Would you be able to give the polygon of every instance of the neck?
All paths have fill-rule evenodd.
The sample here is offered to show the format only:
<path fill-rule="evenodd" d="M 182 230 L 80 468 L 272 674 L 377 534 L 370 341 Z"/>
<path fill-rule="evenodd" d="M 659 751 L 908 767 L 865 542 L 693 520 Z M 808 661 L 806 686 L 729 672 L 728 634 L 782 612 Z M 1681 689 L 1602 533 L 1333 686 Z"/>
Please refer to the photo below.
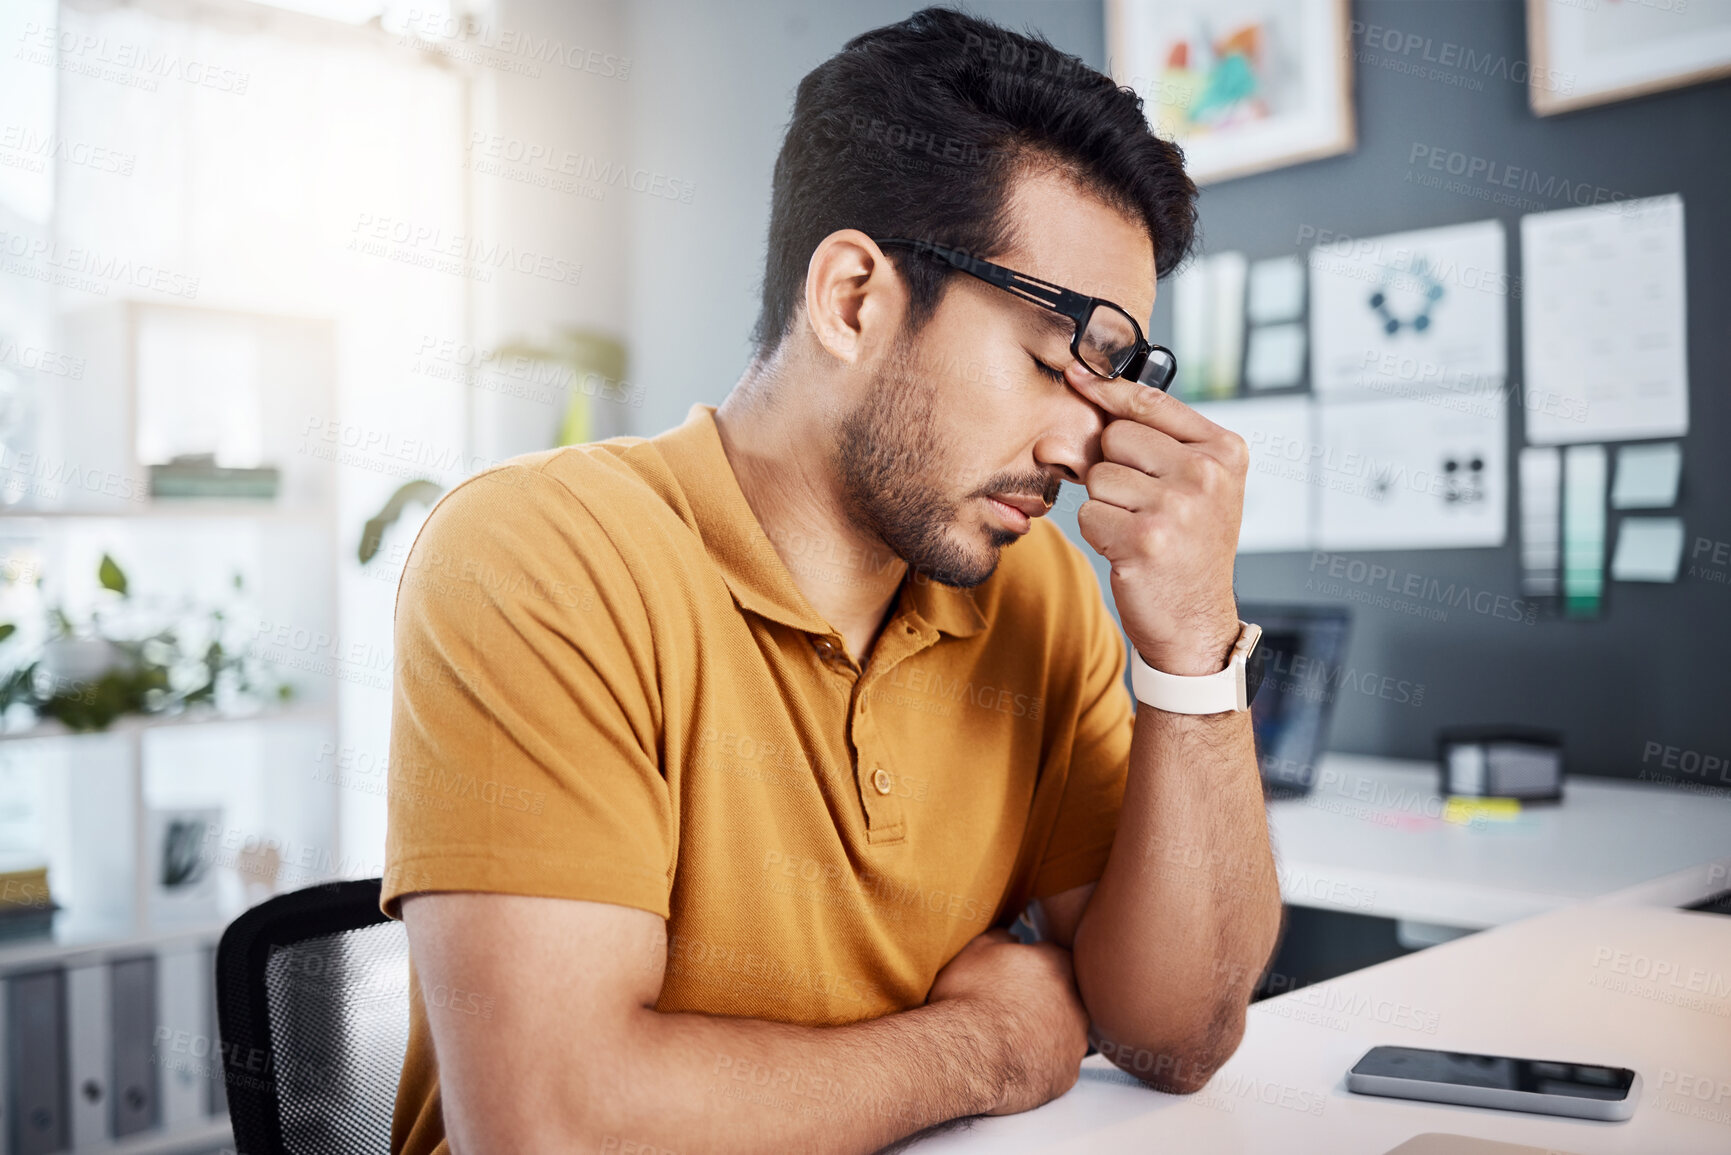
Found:
<path fill-rule="evenodd" d="M 823 391 L 812 382 L 785 381 L 775 368 L 754 364 L 713 414 L 722 446 L 747 501 L 807 601 L 845 639 L 849 652 L 863 667 L 901 585 L 906 566 L 876 535 L 851 522 L 829 460 L 839 414 L 822 406 Z"/>

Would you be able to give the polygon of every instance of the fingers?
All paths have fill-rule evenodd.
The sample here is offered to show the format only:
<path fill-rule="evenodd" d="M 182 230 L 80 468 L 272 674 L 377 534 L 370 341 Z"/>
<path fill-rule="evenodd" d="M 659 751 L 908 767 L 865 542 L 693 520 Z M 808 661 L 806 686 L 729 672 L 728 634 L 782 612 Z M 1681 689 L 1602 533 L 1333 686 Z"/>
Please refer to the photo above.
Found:
<path fill-rule="evenodd" d="M 1067 382 L 1087 399 L 1114 417 L 1128 420 L 1163 431 L 1179 441 L 1190 442 L 1207 441 L 1217 435 L 1218 426 L 1170 394 L 1124 378 L 1104 379 L 1089 372 L 1078 363 L 1073 363 L 1066 376 Z"/>
<path fill-rule="evenodd" d="M 1091 501 L 1105 503 L 1130 512 L 1149 512 L 1159 502 L 1165 490 L 1151 482 L 1148 474 L 1131 466 L 1112 462 L 1101 462 L 1091 469 L 1086 487 Z"/>
<path fill-rule="evenodd" d="M 1186 459 L 1197 452 L 1196 448 L 1159 429 L 1127 420 L 1116 420 L 1107 425 L 1101 433 L 1100 448 L 1103 460 L 1130 466 L 1144 473 L 1156 476 L 1168 476 L 1181 469 Z"/>
<path fill-rule="evenodd" d="M 1092 499 L 1083 503 L 1077 514 L 1077 523 L 1084 540 L 1109 562 L 1115 564 L 1124 558 L 1114 554 L 1125 555 L 1136 543 L 1139 514 L 1108 501 Z"/>

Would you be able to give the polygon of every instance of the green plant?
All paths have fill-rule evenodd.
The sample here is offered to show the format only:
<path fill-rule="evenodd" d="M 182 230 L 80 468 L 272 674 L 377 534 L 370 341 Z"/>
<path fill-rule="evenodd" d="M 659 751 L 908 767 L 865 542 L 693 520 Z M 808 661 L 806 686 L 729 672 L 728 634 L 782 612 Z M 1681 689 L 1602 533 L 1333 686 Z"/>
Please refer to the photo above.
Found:
<path fill-rule="evenodd" d="M 522 356 L 567 367 L 572 371 L 569 398 L 556 435 L 555 447 L 583 443 L 591 440 L 590 399 L 595 393 L 622 387 L 627 360 L 626 347 L 617 339 L 601 331 L 580 327 L 559 328 L 551 343 L 543 345 L 521 340 L 508 343 L 498 350 L 499 357 Z M 599 388 L 591 383 L 591 377 L 600 377 Z"/>
<path fill-rule="evenodd" d="M 219 688 L 241 697 L 291 699 L 294 687 L 276 680 L 243 646 L 224 645 L 232 631 L 224 610 L 216 607 L 133 636 L 105 629 L 110 623 L 100 611 L 94 612 L 87 628 L 80 629 L 58 604 L 47 611 L 48 631 L 44 651 L 58 643 L 89 641 L 105 643 L 113 661 L 92 678 L 66 678 L 45 667 L 42 653 L 0 678 L 0 713 L 22 702 L 40 718 L 56 718 L 74 731 L 103 730 L 124 714 L 163 715 L 217 703 Z M 124 603 L 131 598 L 126 574 L 111 556 L 104 554 L 98 567 L 98 583 Z M 0 623 L 0 643 L 16 633 L 16 623 Z M 244 583 L 238 573 L 233 576 L 234 589 L 241 592 Z"/>

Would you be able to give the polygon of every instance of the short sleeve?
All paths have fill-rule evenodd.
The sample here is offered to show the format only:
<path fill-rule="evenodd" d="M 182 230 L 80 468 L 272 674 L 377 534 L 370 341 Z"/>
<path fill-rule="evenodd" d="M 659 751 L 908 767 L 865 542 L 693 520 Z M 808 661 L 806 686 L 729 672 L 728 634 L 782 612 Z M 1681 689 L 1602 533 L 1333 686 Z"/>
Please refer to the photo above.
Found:
<path fill-rule="evenodd" d="M 667 917 L 675 838 L 667 783 L 659 768 L 659 714 L 649 622 L 640 592 L 617 549 L 574 491 L 529 465 L 507 464 L 468 479 L 439 500 L 416 537 L 405 563 L 395 605 L 387 844 L 381 908 L 396 918 L 400 896 L 419 891 L 478 891 L 587 900 L 637 907 Z"/>
<path fill-rule="evenodd" d="M 1106 605 L 1095 572 L 1078 548 L 1066 541 L 1066 551 L 1078 588 L 1066 604 L 1075 606 L 1079 629 L 1067 632 L 1077 640 L 1081 684 L 1066 781 L 1051 835 L 1035 874 L 1031 898 L 1048 897 L 1098 880 L 1104 870 L 1116 831 L 1127 772 L 1135 714 L 1124 676 L 1128 654 L 1124 638 Z"/>

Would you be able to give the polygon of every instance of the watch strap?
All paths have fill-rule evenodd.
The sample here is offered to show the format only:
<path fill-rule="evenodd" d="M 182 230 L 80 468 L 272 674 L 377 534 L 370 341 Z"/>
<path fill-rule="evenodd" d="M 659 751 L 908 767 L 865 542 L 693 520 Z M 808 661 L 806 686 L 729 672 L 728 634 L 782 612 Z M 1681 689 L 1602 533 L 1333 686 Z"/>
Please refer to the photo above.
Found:
<path fill-rule="evenodd" d="M 1248 706 L 1246 671 L 1250 653 L 1261 633 L 1260 627 L 1240 621 L 1241 630 L 1224 670 L 1214 674 L 1194 676 L 1173 675 L 1153 668 L 1131 646 L 1130 663 L 1133 693 L 1141 703 L 1172 713 L 1203 715 L 1246 710 Z"/>

